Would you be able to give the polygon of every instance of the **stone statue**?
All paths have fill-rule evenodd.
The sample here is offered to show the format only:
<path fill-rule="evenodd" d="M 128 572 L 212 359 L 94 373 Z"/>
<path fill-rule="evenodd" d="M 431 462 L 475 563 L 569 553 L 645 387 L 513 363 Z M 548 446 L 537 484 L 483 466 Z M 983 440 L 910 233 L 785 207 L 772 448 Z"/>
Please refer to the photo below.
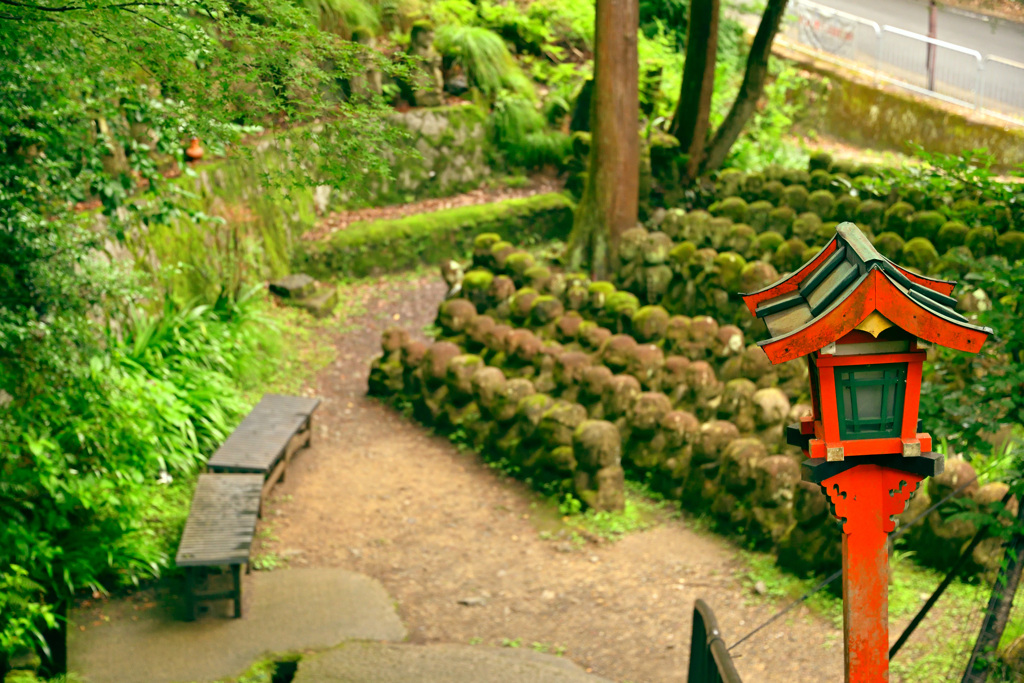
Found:
<path fill-rule="evenodd" d="M 362 70 L 351 77 L 350 81 L 352 95 L 356 97 L 371 98 L 382 94 L 382 73 L 374 67 L 373 58 L 375 47 L 373 35 L 369 29 L 357 28 L 352 31 L 352 40 L 365 48 L 359 59 Z"/>
<path fill-rule="evenodd" d="M 412 27 L 410 43 L 407 53 L 418 61 L 421 72 L 415 75 L 411 87 L 412 105 L 417 106 L 440 106 L 443 102 L 443 90 L 442 59 L 433 47 L 434 31 L 432 25 L 427 22 L 418 22 Z"/>

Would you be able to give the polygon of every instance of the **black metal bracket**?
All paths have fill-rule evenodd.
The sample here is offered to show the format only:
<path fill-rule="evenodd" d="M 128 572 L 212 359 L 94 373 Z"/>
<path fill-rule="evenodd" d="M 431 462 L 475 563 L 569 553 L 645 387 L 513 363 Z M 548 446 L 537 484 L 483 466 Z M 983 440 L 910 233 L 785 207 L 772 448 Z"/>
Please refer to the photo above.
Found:
<path fill-rule="evenodd" d="M 820 485 L 822 481 L 839 474 L 858 465 L 873 464 L 926 477 L 936 476 L 944 471 L 944 456 L 938 453 L 929 452 L 913 457 L 907 457 L 897 454 L 850 456 L 841 461 L 828 461 L 824 458 L 809 458 L 802 463 L 803 479 Z"/>

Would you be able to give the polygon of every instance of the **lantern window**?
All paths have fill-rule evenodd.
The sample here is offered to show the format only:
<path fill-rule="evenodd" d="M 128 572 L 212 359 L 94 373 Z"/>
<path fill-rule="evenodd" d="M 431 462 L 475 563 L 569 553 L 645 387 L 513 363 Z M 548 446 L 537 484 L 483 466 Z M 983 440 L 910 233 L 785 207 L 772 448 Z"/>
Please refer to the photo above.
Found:
<path fill-rule="evenodd" d="M 907 363 L 893 363 L 840 367 L 835 368 L 835 381 L 840 435 L 842 439 L 862 439 L 900 436 L 904 398 L 906 389 Z"/>

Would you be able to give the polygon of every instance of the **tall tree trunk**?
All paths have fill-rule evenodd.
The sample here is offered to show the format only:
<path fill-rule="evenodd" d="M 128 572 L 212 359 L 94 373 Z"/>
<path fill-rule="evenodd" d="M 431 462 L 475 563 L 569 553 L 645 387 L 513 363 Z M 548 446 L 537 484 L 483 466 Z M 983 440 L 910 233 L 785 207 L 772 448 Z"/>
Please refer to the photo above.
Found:
<path fill-rule="evenodd" d="M 962 679 L 962 683 L 983 683 L 987 680 L 998 645 L 1004 632 L 1024 567 L 1024 501 L 1020 502 L 1016 522 L 1016 530 L 1006 548 L 1003 562 L 995 582 L 975 646 Z"/>
<path fill-rule="evenodd" d="M 681 150 L 689 157 L 682 181 L 686 185 L 695 178 L 703 157 L 709 127 L 710 109 L 714 83 L 719 25 L 720 0 L 693 0 L 690 6 L 690 15 L 683 77 L 678 104 L 669 132 L 679 140 Z"/>
<path fill-rule="evenodd" d="M 768 4 L 763 14 L 748 57 L 744 78 L 736 98 L 727 116 L 706 148 L 701 173 L 718 169 L 725 160 L 729 152 L 755 108 L 763 91 L 772 44 L 777 33 L 787 5 L 788 0 L 768 0 Z"/>
<path fill-rule="evenodd" d="M 639 121 L 637 37 L 639 18 L 638 0 L 597 0 L 596 11 L 592 131 L 588 173 L 584 191 L 575 214 L 568 252 L 569 261 L 575 268 L 589 262 L 592 274 L 597 279 L 608 279 L 614 266 L 619 235 L 638 221 L 639 166 Z"/>

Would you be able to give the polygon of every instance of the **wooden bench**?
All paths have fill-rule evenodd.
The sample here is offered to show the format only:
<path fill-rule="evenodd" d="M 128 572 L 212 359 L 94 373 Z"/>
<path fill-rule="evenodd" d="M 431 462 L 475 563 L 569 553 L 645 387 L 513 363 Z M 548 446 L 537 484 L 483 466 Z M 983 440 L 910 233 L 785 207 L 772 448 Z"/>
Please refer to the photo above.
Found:
<path fill-rule="evenodd" d="M 312 414 L 319 405 L 320 399 L 270 394 L 266 394 L 208 461 L 208 471 L 216 473 L 259 473 L 265 477 L 262 498 L 266 496 L 276 482 L 284 480 L 287 467 L 295 452 L 311 443 Z"/>
<path fill-rule="evenodd" d="M 176 564 L 186 570 L 186 619 L 196 619 L 199 601 L 233 599 L 236 619 L 242 615 L 241 565 L 248 563 L 260 505 L 264 478 L 261 474 L 200 474 L 176 558 Z M 230 566 L 232 576 L 232 588 L 228 591 L 200 594 L 196 592 L 200 570 L 212 566 Z"/>
<path fill-rule="evenodd" d="M 196 619 L 199 601 L 233 599 L 236 619 L 242 615 L 241 566 L 245 565 L 248 574 L 250 553 L 256 525 L 266 495 L 277 481 L 284 479 L 286 469 L 295 452 L 310 444 L 312 412 L 319 406 L 320 399 L 266 394 L 208 461 L 208 473 L 200 475 L 176 559 L 177 565 L 186 569 L 186 615 L 189 620 Z M 196 592 L 201 573 L 206 567 L 231 567 L 231 590 L 201 594 Z"/>

